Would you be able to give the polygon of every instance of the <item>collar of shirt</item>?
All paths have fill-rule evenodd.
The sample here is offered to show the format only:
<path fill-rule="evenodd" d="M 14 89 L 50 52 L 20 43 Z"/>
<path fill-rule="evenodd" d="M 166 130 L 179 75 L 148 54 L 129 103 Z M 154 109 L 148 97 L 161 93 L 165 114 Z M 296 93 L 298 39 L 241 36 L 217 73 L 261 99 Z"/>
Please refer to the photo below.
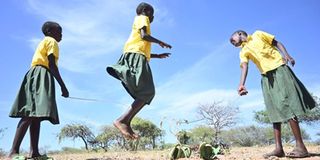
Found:
<path fill-rule="evenodd" d="M 252 40 L 252 36 L 250 35 L 248 35 L 247 38 L 247 40 L 242 42 L 240 47 L 243 48 L 248 42 Z"/>

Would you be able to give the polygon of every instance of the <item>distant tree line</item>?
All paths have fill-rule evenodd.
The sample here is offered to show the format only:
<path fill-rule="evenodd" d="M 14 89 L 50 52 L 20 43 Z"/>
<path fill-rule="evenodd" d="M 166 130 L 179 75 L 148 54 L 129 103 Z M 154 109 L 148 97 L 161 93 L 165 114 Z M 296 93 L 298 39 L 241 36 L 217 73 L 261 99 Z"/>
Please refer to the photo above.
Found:
<path fill-rule="evenodd" d="M 198 125 L 191 129 L 187 130 L 179 130 L 175 135 L 178 142 L 182 144 L 197 145 L 203 142 L 214 144 L 220 142 L 234 146 L 247 146 L 266 145 L 273 144 L 274 139 L 272 127 L 264 125 L 270 123 L 265 110 L 255 112 L 254 117 L 255 121 L 262 125 L 253 125 L 249 126 L 233 127 L 236 123 L 235 119 L 238 112 L 238 108 L 224 102 L 220 101 L 204 105 L 199 105 L 197 112 L 199 118 L 205 122 L 200 125 Z M 67 138 L 71 138 L 72 140 L 79 139 L 83 141 L 85 150 L 102 150 L 107 151 L 111 149 L 116 150 L 132 150 L 130 151 L 143 150 L 162 149 L 172 145 L 164 143 L 163 137 L 166 133 L 150 121 L 137 117 L 132 122 L 132 128 L 140 135 L 139 139 L 134 141 L 125 139 L 115 127 L 109 125 L 103 126 L 97 135 L 92 132 L 89 127 L 84 124 L 68 124 L 62 128 L 58 136 L 60 142 Z M 318 97 L 314 97 L 317 103 L 317 107 L 312 110 L 305 116 L 299 119 L 300 122 L 310 125 L 320 122 L 320 109 L 319 105 L 320 101 Z M 282 139 L 284 143 L 290 143 L 294 141 L 294 139 L 289 126 L 285 124 L 282 129 Z M 305 130 L 301 129 L 303 139 L 307 140 L 311 139 Z M 176 124 L 184 123 L 189 124 L 189 120 L 184 120 Z M 320 144 L 320 137 L 317 143 Z M 4 131 L 0 130 L 0 134 Z M 316 135 L 320 136 L 320 132 Z"/>
<path fill-rule="evenodd" d="M 150 121 L 146 120 L 137 117 L 132 120 L 132 128 L 139 134 L 140 138 L 137 140 L 129 140 L 125 139 L 119 131 L 113 126 L 106 125 L 102 127 L 100 133 L 95 136 L 88 126 L 84 124 L 69 124 L 63 127 L 58 135 L 59 142 L 67 138 L 71 138 L 72 140 L 79 139 L 83 142 L 86 150 L 97 150 L 101 149 L 107 151 L 112 148 L 113 149 L 131 150 L 132 151 L 140 150 L 155 149 L 161 147 L 163 142 L 162 138 L 165 132 L 159 128 L 154 124 Z"/>
<path fill-rule="evenodd" d="M 0 141 L 3 137 L 4 133 L 6 129 L 7 128 L 0 128 Z M 0 157 L 2 157 L 6 155 L 5 151 L 1 148 L 0 149 Z"/>

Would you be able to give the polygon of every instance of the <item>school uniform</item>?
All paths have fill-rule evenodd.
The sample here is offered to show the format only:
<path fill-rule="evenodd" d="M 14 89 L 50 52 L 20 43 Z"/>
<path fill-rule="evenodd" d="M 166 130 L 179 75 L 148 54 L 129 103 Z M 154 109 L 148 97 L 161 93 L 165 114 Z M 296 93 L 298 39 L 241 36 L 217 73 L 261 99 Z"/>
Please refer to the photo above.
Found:
<path fill-rule="evenodd" d="M 314 100 L 310 94 L 305 87 L 295 75 L 291 69 L 285 64 L 281 55 L 279 51 L 271 44 L 274 39 L 274 35 L 261 31 L 255 31 L 252 35 L 248 35 L 247 42 L 243 42 L 241 46 L 240 57 L 241 63 L 248 63 L 249 59 L 253 61 L 261 73 L 261 83 L 266 109 L 269 119 L 272 123 L 281 122 L 285 122 L 293 118 L 305 115 L 306 111 L 314 108 L 316 104 Z"/>
<path fill-rule="evenodd" d="M 107 67 L 108 73 L 114 77 L 120 80 L 127 91 L 134 99 L 138 99 L 143 101 L 147 104 L 150 104 L 155 94 L 155 89 L 151 69 L 149 65 L 149 62 L 151 58 L 151 42 L 146 41 L 141 38 L 140 29 L 146 27 L 147 34 L 151 35 L 150 26 L 150 22 L 148 17 L 143 15 L 135 16 L 134 22 L 132 27 L 132 31 L 123 49 L 123 53 L 117 63 L 117 64 Z"/>
<path fill-rule="evenodd" d="M 14 118 L 23 117 L 37 117 L 43 120 L 49 120 L 53 124 L 59 124 L 58 112 L 55 97 L 55 84 L 53 75 L 49 72 L 49 66 L 48 55 L 53 54 L 56 59 L 56 65 L 59 57 L 59 51 L 58 42 L 54 38 L 46 36 L 39 44 L 35 52 L 32 60 L 31 67 L 24 77 L 23 81 L 21 85 L 20 89 L 9 114 L 9 116 Z"/>

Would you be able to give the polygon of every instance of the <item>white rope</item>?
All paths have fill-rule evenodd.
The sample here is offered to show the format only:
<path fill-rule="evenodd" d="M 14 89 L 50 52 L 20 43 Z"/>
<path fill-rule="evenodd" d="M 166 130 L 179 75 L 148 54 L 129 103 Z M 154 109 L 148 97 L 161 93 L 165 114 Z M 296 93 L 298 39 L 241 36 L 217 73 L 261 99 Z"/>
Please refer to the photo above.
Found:
<path fill-rule="evenodd" d="M 111 100 L 105 100 L 90 98 L 86 98 L 71 96 L 67 97 L 70 99 L 84 101 L 91 102 L 95 102 L 108 104 L 110 103 L 119 105 L 124 106 L 128 106 L 128 104 L 126 104 L 118 102 Z"/>

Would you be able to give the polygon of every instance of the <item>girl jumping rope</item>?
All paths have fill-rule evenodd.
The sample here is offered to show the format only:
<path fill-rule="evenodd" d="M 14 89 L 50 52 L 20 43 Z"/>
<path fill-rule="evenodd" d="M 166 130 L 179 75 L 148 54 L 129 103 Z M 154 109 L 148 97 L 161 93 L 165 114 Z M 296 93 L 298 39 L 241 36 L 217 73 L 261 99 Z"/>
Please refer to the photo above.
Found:
<path fill-rule="evenodd" d="M 55 95 L 55 84 L 54 79 L 57 80 L 61 88 L 62 96 L 64 97 L 68 97 L 69 93 L 60 75 L 57 65 L 59 54 L 58 42 L 60 42 L 62 37 L 62 28 L 58 23 L 49 21 L 43 24 L 42 31 L 45 36 L 43 40 L 39 44 L 35 52 L 32 60 L 31 67 L 24 78 L 17 96 L 9 115 L 10 117 L 21 118 L 18 124 L 12 146 L 8 158 L 19 159 L 19 151 L 21 143 L 29 127 L 30 137 L 30 158 L 37 159 L 47 159 L 46 155 L 40 155 L 38 147 L 41 121 L 48 120 L 53 124 L 59 124 L 58 114 Z"/>
<path fill-rule="evenodd" d="M 170 48 L 172 46 L 151 36 L 150 25 L 153 20 L 154 9 L 150 4 L 144 3 L 140 3 L 136 9 L 137 16 L 135 17 L 130 36 L 126 43 L 124 47 L 124 52 L 120 58 L 117 64 L 107 67 L 107 72 L 114 77 L 119 80 L 127 91 L 134 99 L 134 101 L 126 113 L 121 116 L 113 123 L 115 127 L 119 129 L 122 134 L 127 138 L 132 139 L 136 139 L 139 137 L 132 129 L 130 125 L 131 121 L 136 114 L 142 109 L 145 104 L 150 104 L 155 94 L 155 89 L 152 76 L 151 70 L 149 64 L 150 58 L 165 58 L 169 56 L 169 53 L 155 54 L 151 54 L 151 43 L 155 43 L 159 44 L 162 48 Z"/>

